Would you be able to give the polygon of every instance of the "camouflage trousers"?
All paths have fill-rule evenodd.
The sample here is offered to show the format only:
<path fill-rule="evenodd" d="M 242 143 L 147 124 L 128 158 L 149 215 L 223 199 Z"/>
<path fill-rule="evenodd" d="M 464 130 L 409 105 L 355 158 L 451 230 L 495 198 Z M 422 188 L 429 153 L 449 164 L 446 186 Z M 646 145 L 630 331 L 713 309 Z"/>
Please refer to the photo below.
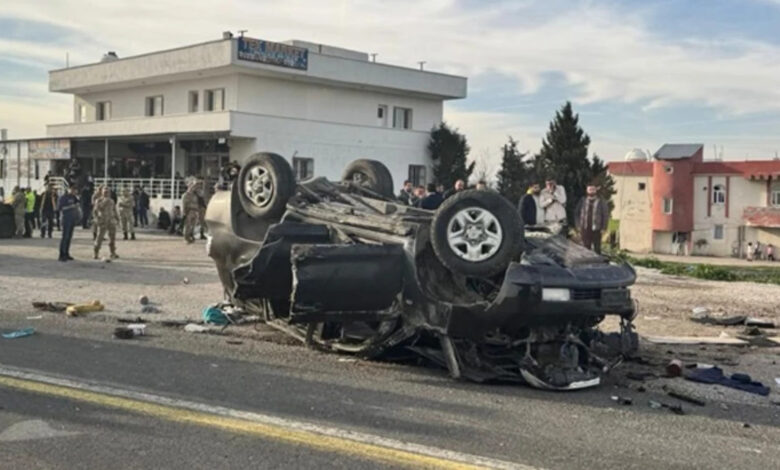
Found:
<path fill-rule="evenodd" d="M 94 253 L 96 258 L 99 253 L 104 238 L 106 234 L 108 234 L 109 242 L 109 246 L 111 255 L 116 255 L 116 246 L 115 242 L 116 236 L 116 225 L 112 224 L 94 224 L 98 227 L 97 230 L 98 231 L 94 246 Z"/>
<path fill-rule="evenodd" d="M 194 242 L 194 230 L 195 226 L 198 222 L 199 214 L 197 210 L 189 210 L 185 215 L 184 221 L 183 225 L 184 227 L 183 231 L 185 240 L 188 242 Z"/>
<path fill-rule="evenodd" d="M 119 213 L 122 230 L 125 234 L 129 232 L 129 233 L 134 234 L 133 215 L 131 209 L 121 209 Z"/>

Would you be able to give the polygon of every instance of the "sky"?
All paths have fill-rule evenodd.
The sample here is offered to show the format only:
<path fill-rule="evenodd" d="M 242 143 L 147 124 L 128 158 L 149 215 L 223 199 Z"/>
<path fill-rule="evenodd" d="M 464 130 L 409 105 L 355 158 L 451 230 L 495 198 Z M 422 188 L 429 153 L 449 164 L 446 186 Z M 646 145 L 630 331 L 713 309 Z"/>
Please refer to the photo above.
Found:
<path fill-rule="evenodd" d="M 46 124 L 66 122 L 73 116 L 71 96 L 48 93 L 47 70 L 64 67 L 67 54 L 71 66 L 95 62 L 107 51 L 116 51 L 122 57 L 221 38 L 221 31 L 247 29 L 246 35 L 278 42 L 292 38 L 377 53 L 377 61 L 417 68 L 417 61 L 426 61 L 426 70 L 468 76 L 468 98 L 445 103 L 444 120 L 465 134 L 480 168 L 491 173 L 497 170 L 501 147 L 511 135 L 525 152 L 537 153 L 555 111 L 567 100 L 571 101 L 583 127 L 592 139 L 591 152 L 606 160 L 619 160 L 634 147 L 653 152 L 664 143 L 704 143 L 706 158 L 713 158 L 716 149 L 726 160 L 770 159 L 780 152 L 780 12 L 780 0 L 605 0 L 601 1 L 527 0 L 436 0 L 352 1 L 184 0 L 127 1 L 5 0 L 0 5 L 0 127 L 9 128 L 9 138 L 44 136 Z"/>

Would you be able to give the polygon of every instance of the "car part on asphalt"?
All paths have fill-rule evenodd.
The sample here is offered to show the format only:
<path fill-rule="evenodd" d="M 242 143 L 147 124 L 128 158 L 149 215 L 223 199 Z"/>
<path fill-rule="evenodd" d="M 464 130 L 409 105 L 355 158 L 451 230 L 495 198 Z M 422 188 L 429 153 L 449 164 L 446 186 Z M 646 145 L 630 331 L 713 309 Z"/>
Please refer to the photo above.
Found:
<path fill-rule="evenodd" d="M 391 173 L 379 162 L 359 159 L 348 166 L 340 183 L 316 177 L 289 187 L 267 186 L 264 177 L 287 186 L 293 172 L 286 161 L 275 154 L 257 154 L 242 168 L 241 175 L 228 189 L 215 192 L 205 213 L 210 236 L 207 252 L 213 258 L 228 301 L 247 313 L 260 315 L 266 323 L 317 349 L 354 353 L 366 358 L 407 356 L 411 352 L 449 370 L 451 376 L 470 380 L 524 382 L 543 389 L 568 390 L 598 385 L 601 376 L 637 350 L 639 342 L 632 323 L 637 309 L 628 289 L 637 276 L 629 264 L 617 264 L 543 228 L 530 226 L 528 238 L 513 206 L 495 191 L 465 190 L 448 199 L 437 211 L 418 209 L 393 201 Z M 618 315 L 620 330 L 606 335 L 596 328 L 606 315 Z"/>

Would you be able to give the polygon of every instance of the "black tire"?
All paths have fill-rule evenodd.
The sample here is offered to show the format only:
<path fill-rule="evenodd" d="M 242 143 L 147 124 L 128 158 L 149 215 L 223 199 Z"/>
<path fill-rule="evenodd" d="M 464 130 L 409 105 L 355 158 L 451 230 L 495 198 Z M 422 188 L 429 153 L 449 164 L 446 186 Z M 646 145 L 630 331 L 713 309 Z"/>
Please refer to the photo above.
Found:
<path fill-rule="evenodd" d="M 498 193 L 484 190 L 466 190 L 457 193 L 444 201 L 435 213 L 430 229 L 431 243 L 435 253 L 443 265 L 452 271 L 469 277 L 487 277 L 504 271 L 510 262 L 522 253 L 524 237 L 522 221 L 512 204 Z M 458 244 L 458 240 L 452 242 L 456 247 L 451 246 L 448 233 L 453 229 L 463 234 L 467 233 L 466 227 L 460 227 L 460 221 L 453 218 L 465 215 L 469 217 L 487 213 L 492 216 L 485 230 L 497 235 L 496 225 L 501 229 L 498 243 L 491 244 L 490 241 L 476 242 L 472 245 L 482 259 L 470 260 L 466 258 L 470 243 Z M 474 221 L 475 230 L 479 232 L 484 225 Z"/>
<path fill-rule="evenodd" d="M 348 182 L 353 181 L 357 182 L 368 189 L 387 198 L 393 198 L 394 194 L 394 186 L 391 174 L 387 167 L 379 161 L 367 159 L 360 159 L 352 162 L 347 166 L 342 175 L 342 181 Z"/>
<path fill-rule="evenodd" d="M 294 194 L 296 186 L 294 175 L 290 164 L 279 154 L 262 152 L 251 155 L 241 169 L 236 182 L 238 194 L 243 210 L 249 215 L 254 218 L 275 219 L 281 217 L 285 210 L 287 202 Z"/>

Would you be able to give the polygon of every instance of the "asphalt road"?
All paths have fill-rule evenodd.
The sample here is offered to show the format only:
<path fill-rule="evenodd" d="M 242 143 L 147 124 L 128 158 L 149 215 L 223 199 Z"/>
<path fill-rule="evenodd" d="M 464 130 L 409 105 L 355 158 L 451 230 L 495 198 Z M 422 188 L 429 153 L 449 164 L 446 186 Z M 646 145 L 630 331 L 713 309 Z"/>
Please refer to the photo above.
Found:
<path fill-rule="evenodd" d="M 225 346 L 224 338 L 196 337 L 185 347 L 156 343 L 152 337 L 144 341 L 95 340 L 89 333 L 109 325 L 83 326 L 84 337 L 60 335 L 57 323 L 42 323 L 34 336 L 0 342 L 0 468 L 247 468 L 338 468 L 454 466 L 453 460 L 477 456 L 542 468 L 775 468 L 780 460 L 780 407 L 746 405 L 725 410 L 712 404 L 680 416 L 647 407 L 646 400 L 667 398 L 607 384 L 595 390 L 556 394 L 515 386 L 491 386 L 454 382 L 441 373 L 425 368 L 357 362 L 296 347 L 262 343 L 253 345 L 251 360 Z M 278 419 L 269 431 L 250 419 L 251 428 L 224 424 L 213 410 L 235 413 L 254 412 L 263 419 Z M 622 407 L 609 400 L 612 393 L 633 397 L 635 405 Z M 92 387 L 81 396 L 57 382 L 61 378 L 76 387 Z M 301 423 L 316 427 L 312 436 L 294 436 Z M 30 371 L 28 378 L 9 377 L 9 371 Z M 427 446 L 416 460 L 410 445 Z M 388 442 L 408 446 L 386 452 Z M 166 399 L 162 409 L 145 408 Z M 166 330 L 165 336 L 193 337 Z M 366 437 L 380 441 L 365 448 Z M 215 417 L 191 418 L 193 412 Z M 458 452 L 453 459 L 447 458 L 446 450 Z M 320 429 L 335 433 L 323 438 Z M 356 445 L 348 433 L 358 433 Z M 432 460 L 422 459 L 431 450 Z"/>

